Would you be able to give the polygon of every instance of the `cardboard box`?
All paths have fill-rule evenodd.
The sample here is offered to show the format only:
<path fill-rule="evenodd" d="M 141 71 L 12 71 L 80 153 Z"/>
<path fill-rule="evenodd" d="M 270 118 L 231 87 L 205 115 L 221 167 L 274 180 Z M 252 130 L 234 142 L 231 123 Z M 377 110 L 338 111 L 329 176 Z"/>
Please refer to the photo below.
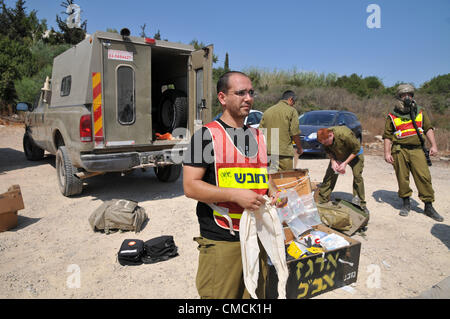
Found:
<path fill-rule="evenodd" d="M 351 244 L 348 246 L 298 259 L 294 259 L 286 253 L 289 272 L 286 288 L 286 295 L 287 299 L 307 299 L 321 294 L 350 284 L 356 282 L 358 271 L 361 246 L 360 242 L 331 229 L 321 224 L 313 228 L 328 233 L 335 233 L 345 238 Z M 269 299 L 274 299 L 278 297 L 277 287 L 278 283 L 278 278 L 275 268 L 272 264 L 269 268 L 266 289 L 266 297 Z"/>
<path fill-rule="evenodd" d="M 309 176 L 309 171 L 306 169 L 293 169 L 295 170 L 280 171 L 282 172 L 274 173 L 270 174 L 271 177 L 276 186 L 280 189 L 288 189 L 293 188 L 298 192 L 299 196 L 308 194 L 312 192 L 312 188 Z"/>
<path fill-rule="evenodd" d="M 0 194 L 0 232 L 8 230 L 17 226 L 18 219 L 17 210 L 24 209 L 24 205 L 20 187 L 19 185 L 14 185 L 9 188 L 7 192 Z"/>

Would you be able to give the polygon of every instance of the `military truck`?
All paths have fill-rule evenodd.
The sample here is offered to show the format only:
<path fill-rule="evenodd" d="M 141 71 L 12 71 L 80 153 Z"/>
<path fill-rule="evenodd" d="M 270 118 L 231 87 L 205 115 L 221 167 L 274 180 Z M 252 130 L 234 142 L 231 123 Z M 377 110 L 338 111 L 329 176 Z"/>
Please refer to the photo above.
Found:
<path fill-rule="evenodd" d="M 82 193 L 83 180 L 92 176 L 109 172 L 126 172 L 138 168 L 153 167 L 158 179 L 163 182 L 173 182 L 179 177 L 181 170 L 181 158 L 194 131 L 211 120 L 212 94 L 212 44 L 197 51 L 193 46 L 148 38 L 130 36 L 129 30 L 123 28 L 120 33 L 96 32 L 75 46 L 54 58 L 51 79 L 47 77 L 38 99 L 33 103 L 18 103 L 17 110 L 25 112 L 25 133 L 23 139 L 24 154 L 28 160 L 37 161 L 43 159 L 45 151 L 56 155 L 56 170 L 59 187 L 64 197 Z"/>

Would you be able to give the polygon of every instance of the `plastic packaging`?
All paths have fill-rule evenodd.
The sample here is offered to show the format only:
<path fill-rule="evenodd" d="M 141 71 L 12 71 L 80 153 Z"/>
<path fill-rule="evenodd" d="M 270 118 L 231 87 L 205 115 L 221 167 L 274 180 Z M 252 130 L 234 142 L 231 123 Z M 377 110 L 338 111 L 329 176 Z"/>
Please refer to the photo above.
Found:
<path fill-rule="evenodd" d="M 283 190 L 279 196 L 281 200 L 286 197 L 288 197 L 288 202 L 285 206 L 281 207 L 277 207 L 277 210 L 280 220 L 286 222 L 293 234 L 295 238 L 299 238 L 302 234 L 311 229 L 311 227 L 302 222 L 298 217 L 298 216 L 304 212 L 304 207 L 302 203 L 296 199 L 294 193 L 297 193 L 293 190 Z"/>
<path fill-rule="evenodd" d="M 289 221 L 285 223 L 287 223 L 295 238 L 299 238 L 302 234 L 311 229 L 310 227 L 306 225 L 297 217 L 294 218 Z"/>
<path fill-rule="evenodd" d="M 288 204 L 290 208 L 293 215 L 298 216 L 301 222 L 309 227 L 315 226 L 321 223 L 320 217 L 317 208 L 315 204 L 314 198 L 312 193 L 300 196 L 298 194 L 294 189 L 290 189 L 283 191 L 282 196 L 288 198 Z"/>
<path fill-rule="evenodd" d="M 303 217 L 299 218 L 305 223 L 310 226 L 314 226 L 318 225 L 322 223 L 320 217 L 318 210 L 315 203 L 313 194 L 311 193 L 309 194 L 300 196 L 300 200 L 302 201 L 304 208 L 304 212 Z"/>
<path fill-rule="evenodd" d="M 350 245 L 349 242 L 342 237 L 334 233 L 332 233 L 321 239 L 321 245 L 328 250 L 332 250 L 336 249 Z"/>
<path fill-rule="evenodd" d="M 286 193 L 287 193 L 288 200 L 288 204 L 294 214 L 294 215 L 299 216 L 304 214 L 305 208 L 303 203 L 300 199 L 297 192 L 293 189 L 288 189 Z"/>

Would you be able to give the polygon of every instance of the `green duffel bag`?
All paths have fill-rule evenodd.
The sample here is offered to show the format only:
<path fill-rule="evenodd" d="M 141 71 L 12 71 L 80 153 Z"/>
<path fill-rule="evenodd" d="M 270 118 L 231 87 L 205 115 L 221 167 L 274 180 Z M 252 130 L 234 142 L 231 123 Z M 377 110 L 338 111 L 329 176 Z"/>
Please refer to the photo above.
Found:
<path fill-rule="evenodd" d="M 352 221 L 349 214 L 345 208 L 338 203 L 332 201 L 322 204 L 316 204 L 319 214 L 321 221 L 327 226 L 334 229 L 341 231 L 346 231 L 352 228 Z"/>
<path fill-rule="evenodd" d="M 105 202 L 93 212 L 89 218 L 89 222 L 93 230 L 103 231 L 107 234 L 117 230 L 128 231 L 135 231 L 136 233 L 140 231 L 144 222 L 146 221 L 148 217 L 144 208 L 140 207 L 137 202 L 131 200 L 113 199 Z"/>
<path fill-rule="evenodd" d="M 353 234 L 367 225 L 369 220 L 369 214 L 365 213 L 363 209 L 359 206 L 343 199 L 336 199 L 335 201 L 322 204 L 316 204 L 322 222 L 329 227 L 337 230 L 351 237 Z"/>

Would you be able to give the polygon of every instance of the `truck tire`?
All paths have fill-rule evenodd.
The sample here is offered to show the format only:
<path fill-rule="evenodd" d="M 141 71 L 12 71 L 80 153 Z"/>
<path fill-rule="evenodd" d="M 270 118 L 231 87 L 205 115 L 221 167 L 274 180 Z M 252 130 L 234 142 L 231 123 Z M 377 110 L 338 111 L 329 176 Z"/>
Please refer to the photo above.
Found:
<path fill-rule="evenodd" d="M 77 172 L 76 168 L 72 164 L 68 152 L 65 146 L 59 146 L 56 156 L 56 166 L 57 176 L 59 188 L 62 194 L 67 197 L 74 195 L 80 194 L 82 191 L 82 181 L 74 174 Z"/>
<path fill-rule="evenodd" d="M 172 165 L 157 167 L 154 168 L 155 173 L 159 181 L 166 182 L 173 182 L 177 180 L 181 173 L 182 167 L 181 163 L 180 165 Z"/>
<path fill-rule="evenodd" d="M 28 160 L 32 161 L 36 161 L 41 160 L 44 156 L 44 150 L 37 146 L 33 140 L 28 134 L 29 133 L 25 133 L 23 139 L 23 147 L 25 156 Z"/>
<path fill-rule="evenodd" d="M 168 89 L 162 94 L 161 101 L 159 105 L 159 116 L 161 128 L 164 132 L 172 132 L 175 128 L 182 127 L 187 127 L 187 119 L 188 105 L 187 98 L 186 94 L 182 91 L 174 89 Z"/>

